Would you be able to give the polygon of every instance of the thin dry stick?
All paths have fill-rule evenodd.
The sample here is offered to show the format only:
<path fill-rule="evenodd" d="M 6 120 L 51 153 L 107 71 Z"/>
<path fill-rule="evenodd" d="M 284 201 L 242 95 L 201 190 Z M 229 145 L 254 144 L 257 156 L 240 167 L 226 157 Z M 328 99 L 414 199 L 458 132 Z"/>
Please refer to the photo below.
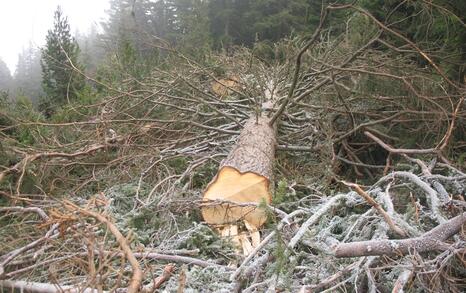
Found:
<path fill-rule="evenodd" d="M 128 293 L 138 293 L 143 277 L 143 273 L 136 258 L 133 253 L 128 243 L 126 238 L 122 235 L 116 226 L 112 223 L 105 217 L 100 214 L 84 209 L 68 201 L 65 201 L 65 206 L 71 210 L 75 210 L 85 215 L 90 216 L 95 218 L 102 223 L 104 223 L 115 237 L 120 246 L 121 247 L 133 270 L 133 274 L 128 287 Z"/>
<path fill-rule="evenodd" d="M 73 158 L 81 156 L 90 154 L 104 148 L 108 147 L 108 143 L 112 143 L 121 142 L 124 140 L 124 137 L 116 137 L 118 138 L 107 139 L 105 144 L 94 144 L 90 146 L 86 147 L 86 149 L 80 150 L 73 153 L 53 152 L 45 152 L 33 154 L 29 154 L 25 156 L 22 160 L 13 166 L 0 172 L 0 183 L 5 176 L 12 172 L 19 171 L 21 166 L 21 175 L 18 181 L 17 186 L 17 192 L 19 195 L 19 187 L 25 174 L 27 164 L 39 159 L 46 158 L 58 158 L 56 157 L 65 158 Z"/>
<path fill-rule="evenodd" d="M 175 270 L 175 265 L 173 264 L 167 264 L 164 269 L 162 273 L 159 277 L 155 278 L 152 284 L 143 287 L 141 291 L 141 293 L 149 293 L 153 292 L 161 287 L 161 285 L 169 279 Z"/>
<path fill-rule="evenodd" d="M 186 285 L 186 268 L 184 265 L 181 269 L 181 272 L 179 273 L 178 284 L 177 293 L 183 293 Z"/>
<path fill-rule="evenodd" d="M 380 215 L 384 218 L 385 222 L 389 225 L 390 229 L 391 230 L 402 237 L 406 237 L 407 236 L 406 232 L 397 226 L 395 224 L 388 213 L 369 195 L 357 184 L 344 181 L 340 181 L 344 184 L 349 187 L 350 187 L 354 188 L 357 193 L 362 197 L 372 206 L 377 210 Z"/>
<path fill-rule="evenodd" d="M 443 149 L 447 146 L 453 130 L 454 128 L 456 119 L 461 105 L 463 104 L 464 98 L 461 98 L 456 107 L 453 113 L 452 121 L 450 126 L 447 131 L 443 139 L 443 143 L 438 147 L 439 151 L 443 151 Z"/>
<path fill-rule="evenodd" d="M 399 276 L 394 285 L 392 291 L 392 293 L 403 293 L 404 291 L 403 289 L 408 282 L 411 278 L 413 274 L 413 271 L 409 269 L 406 269 L 402 271 L 402 272 Z"/>
<path fill-rule="evenodd" d="M 272 127 L 276 120 L 282 115 L 290 101 L 292 100 L 298 80 L 301 67 L 301 60 L 304 53 L 314 44 L 322 29 L 328 14 L 328 8 L 322 9 L 319 25 L 311 38 L 299 52 L 296 58 L 296 62 L 295 69 L 293 77 L 292 85 L 291 85 L 287 96 L 269 122 Z"/>
<path fill-rule="evenodd" d="M 461 87 L 458 85 L 451 81 L 443 71 L 432 59 L 432 58 L 423 51 L 413 42 L 398 32 L 386 26 L 370 13 L 365 10 L 355 6 L 351 5 L 352 8 L 356 10 L 370 18 L 374 22 L 382 29 L 396 36 L 401 39 L 407 43 L 419 53 L 425 60 L 429 62 L 432 67 L 442 76 L 444 80 L 457 89 Z"/>
<path fill-rule="evenodd" d="M 442 223 L 446 221 L 446 219 L 443 215 L 441 209 L 441 203 L 436 191 L 428 184 L 420 179 L 419 177 L 414 174 L 410 172 L 402 171 L 395 171 L 379 180 L 378 183 L 379 184 L 385 181 L 390 180 L 394 178 L 401 178 L 409 180 L 416 185 L 425 192 L 429 200 L 428 202 L 429 206 L 433 213 L 438 223 Z"/>
<path fill-rule="evenodd" d="M 60 292 L 73 293 L 95 293 L 99 292 L 95 289 L 89 288 L 82 288 L 71 286 L 61 285 L 46 283 L 33 282 L 18 280 L 0 280 L 0 291 L 5 293 L 4 289 L 8 289 L 12 290 L 7 292 L 17 292 L 16 291 L 20 292 L 41 293 L 56 293 Z M 102 291 L 102 293 L 108 293 L 108 291 Z"/>
<path fill-rule="evenodd" d="M 349 265 L 338 271 L 334 274 L 321 281 L 317 284 L 309 285 L 305 285 L 301 288 L 299 292 L 302 293 L 310 293 L 316 291 L 321 290 L 333 284 L 338 280 L 356 268 L 358 268 L 365 259 L 363 258 Z"/>
<path fill-rule="evenodd" d="M 132 254 L 137 258 L 156 260 L 161 260 L 187 264 L 194 265 L 202 267 L 214 267 L 223 268 L 229 270 L 230 268 L 216 263 L 195 258 L 191 257 L 175 255 L 171 255 L 151 252 L 137 252 Z M 106 252 L 109 253 L 111 252 Z"/>
<path fill-rule="evenodd" d="M 396 149 L 391 146 L 387 144 L 377 137 L 368 131 L 364 131 L 364 134 L 376 142 L 386 150 L 391 153 L 402 154 L 423 154 L 436 153 L 439 151 L 435 148 L 425 149 Z"/>
<path fill-rule="evenodd" d="M 54 234 L 57 229 L 59 226 L 59 224 L 53 224 L 46 234 L 42 237 L 26 245 L 15 250 L 10 252 L 3 256 L 4 260 L 0 263 L 0 279 L 5 273 L 5 268 L 8 263 L 21 254 L 35 247 L 49 239 L 59 234 Z"/>
<path fill-rule="evenodd" d="M 321 205 L 317 211 L 303 223 L 299 229 L 295 234 L 288 244 L 287 249 L 290 250 L 294 249 L 294 248 L 309 229 L 313 225 L 319 221 L 319 219 L 331 209 L 339 205 L 342 201 L 347 199 L 347 194 L 337 194 Z"/>
<path fill-rule="evenodd" d="M 16 206 L 12 206 L 10 207 L 0 207 L 0 212 L 19 212 L 23 213 L 30 212 L 37 213 L 44 221 L 48 221 L 49 219 L 48 215 L 40 208 L 38 207 L 26 207 Z"/>

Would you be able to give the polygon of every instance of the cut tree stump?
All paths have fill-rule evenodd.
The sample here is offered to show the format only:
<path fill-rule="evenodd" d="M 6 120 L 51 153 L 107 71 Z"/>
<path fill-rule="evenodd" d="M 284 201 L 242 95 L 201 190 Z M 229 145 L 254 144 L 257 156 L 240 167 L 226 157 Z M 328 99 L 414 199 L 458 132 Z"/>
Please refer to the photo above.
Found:
<path fill-rule="evenodd" d="M 209 184 L 204 192 L 203 197 L 204 204 L 202 208 L 202 214 L 206 222 L 217 227 L 222 235 L 233 237 L 233 241 L 241 245 L 246 255 L 261 242 L 258 229 L 266 220 L 266 213 L 256 205 L 264 201 L 270 205 L 272 198 L 271 186 L 276 139 L 276 129 L 269 125 L 269 118 L 263 116 L 258 118 L 254 117 L 248 120 L 240 134 L 236 143 L 226 159 L 222 163 L 217 174 Z M 248 232 L 244 233 L 238 227 L 242 228 L 242 223 Z M 246 203 L 253 203 L 251 206 Z"/>

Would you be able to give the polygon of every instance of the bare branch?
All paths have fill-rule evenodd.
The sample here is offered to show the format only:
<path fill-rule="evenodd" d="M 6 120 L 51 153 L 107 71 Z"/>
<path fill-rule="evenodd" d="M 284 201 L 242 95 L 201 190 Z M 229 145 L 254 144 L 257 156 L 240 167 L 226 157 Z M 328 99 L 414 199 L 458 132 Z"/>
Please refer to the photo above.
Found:
<path fill-rule="evenodd" d="M 140 268 L 139 263 L 133 253 L 126 238 L 120 232 L 117 227 L 106 218 L 100 214 L 81 208 L 72 203 L 68 201 L 65 201 L 65 206 L 70 209 L 77 211 L 85 215 L 90 216 L 95 218 L 102 223 L 106 225 L 111 232 L 115 237 L 120 246 L 131 265 L 133 270 L 133 275 L 131 279 L 130 283 L 128 287 L 128 293 L 138 293 L 142 280 L 143 276 L 143 272 Z"/>
<path fill-rule="evenodd" d="M 462 227 L 466 222 L 466 212 L 463 213 L 441 224 L 419 237 L 400 240 L 373 240 L 339 244 L 335 250 L 335 256 L 339 258 L 344 257 L 377 256 L 384 255 L 391 256 L 404 255 L 415 252 L 420 253 L 438 250 L 443 250 L 448 249 L 449 246 L 443 242 L 460 231 Z"/>
<path fill-rule="evenodd" d="M 344 184 L 349 187 L 351 187 L 355 189 L 358 194 L 362 197 L 381 214 L 385 221 L 389 226 L 392 231 L 402 237 L 406 237 L 407 236 L 406 232 L 401 229 L 400 227 L 396 226 L 394 222 L 388 213 L 369 195 L 357 184 L 343 181 L 340 181 Z"/>

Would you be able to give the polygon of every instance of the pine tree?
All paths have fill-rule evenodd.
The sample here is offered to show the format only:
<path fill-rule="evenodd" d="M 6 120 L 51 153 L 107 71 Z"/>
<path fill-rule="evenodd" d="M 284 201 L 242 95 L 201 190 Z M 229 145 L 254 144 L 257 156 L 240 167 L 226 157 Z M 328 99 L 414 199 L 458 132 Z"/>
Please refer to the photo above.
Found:
<path fill-rule="evenodd" d="M 46 97 L 44 101 L 43 100 L 39 108 L 49 114 L 57 106 L 63 105 L 68 101 L 75 100 L 79 91 L 84 87 L 84 79 L 72 66 L 79 68 L 82 66 L 78 63 L 79 48 L 75 39 L 71 36 L 69 23 L 66 17 L 64 17 L 60 7 L 58 6 L 54 16 L 54 28 L 48 31 L 46 38 L 46 44 L 42 51 L 42 58 L 41 62 L 42 68 L 42 75 L 43 79 L 42 84 Z"/>

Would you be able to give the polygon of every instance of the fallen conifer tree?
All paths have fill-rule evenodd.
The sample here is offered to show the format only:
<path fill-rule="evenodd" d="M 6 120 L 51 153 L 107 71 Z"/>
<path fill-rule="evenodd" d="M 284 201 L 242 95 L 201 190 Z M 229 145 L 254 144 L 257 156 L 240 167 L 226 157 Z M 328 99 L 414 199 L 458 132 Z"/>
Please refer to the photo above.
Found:
<path fill-rule="evenodd" d="M 463 156 L 465 128 L 464 85 L 446 75 L 442 54 L 436 47 L 420 47 L 355 4 L 327 7 L 314 36 L 277 42 L 271 50 L 275 57 L 265 62 L 256 50 L 237 48 L 228 54 L 212 54 L 206 62 L 192 60 L 170 47 L 159 46 L 167 58 L 142 79 L 126 76 L 114 83 L 114 77 L 88 78 L 104 92 L 91 105 L 68 104 L 50 121 L 31 110 L 1 107 L 0 225 L 0 283 L 6 288 L 37 290 L 84 289 L 113 292 L 161 288 L 166 291 L 209 292 L 321 291 L 398 292 L 409 287 L 419 291 L 461 292 L 466 277 L 463 269 L 465 250 L 464 219 L 466 177 Z M 325 25 L 325 15 L 337 11 L 348 13 L 343 34 L 337 38 Z M 238 77 L 233 87 L 216 94 L 211 83 L 226 79 L 222 71 Z M 219 235 L 213 227 L 223 228 L 224 235 L 236 235 L 247 256 L 237 253 L 235 244 Z M 364 33 L 353 25 L 355 21 L 363 23 Z M 272 105 L 261 107 L 268 100 Z"/>

